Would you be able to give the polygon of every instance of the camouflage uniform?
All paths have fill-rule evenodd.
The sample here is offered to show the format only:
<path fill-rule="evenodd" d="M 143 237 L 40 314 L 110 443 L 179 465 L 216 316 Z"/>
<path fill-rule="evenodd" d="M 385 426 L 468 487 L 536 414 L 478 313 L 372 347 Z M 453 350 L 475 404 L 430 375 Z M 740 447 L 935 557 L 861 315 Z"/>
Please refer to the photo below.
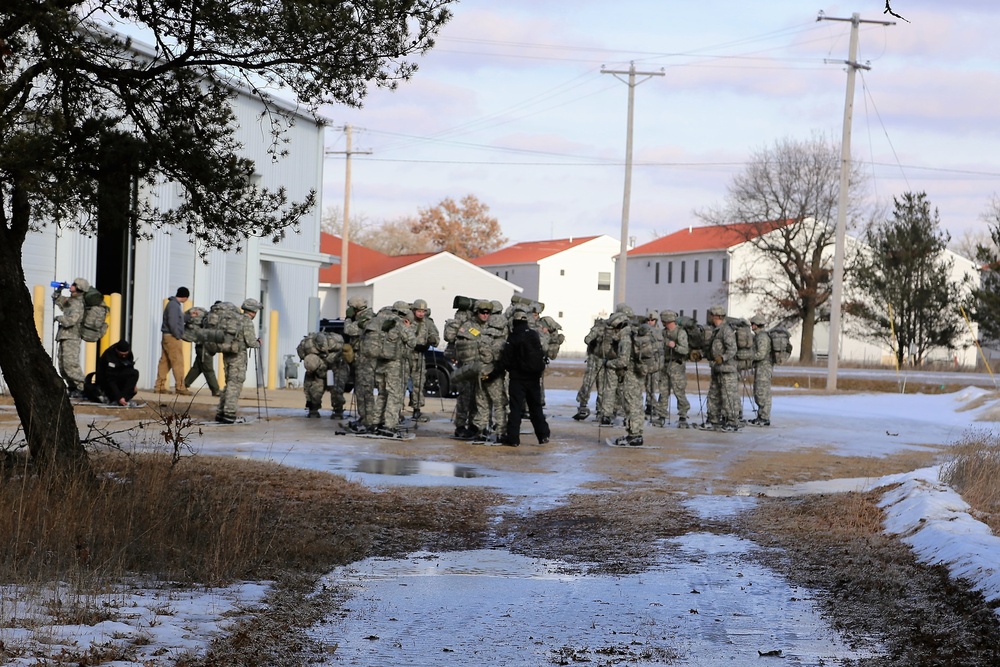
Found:
<path fill-rule="evenodd" d="M 324 395 L 328 389 L 327 380 L 328 371 L 340 361 L 343 339 L 339 334 L 333 333 L 316 332 L 307 335 L 299 345 L 297 351 L 305 367 L 305 374 L 303 382 L 303 389 L 306 397 L 307 417 L 318 418 Z M 336 413 L 337 409 L 331 396 L 331 406 Z M 343 398 L 341 393 L 341 410 Z"/>
<path fill-rule="evenodd" d="M 360 297 L 352 297 L 348 302 L 348 311 L 345 318 L 344 337 L 353 354 L 353 359 L 350 363 L 350 369 L 354 377 L 354 393 L 358 417 L 352 424 L 355 430 L 363 430 L 363 426 L 366 422 L 366 416 L 370 410 L 374 410 L 374 362 L 363 352 L 361 338 L 368 323 L 375 317 L 375 313 L 368 307 L 367 301 Z M 335 383 L 343 380 L 345 385 L 335 386 L 333 394 L 346 388 L 346 378 L 338 377 L 335 373 Z"/>
<path fill-rule="evenodd" d="M 749 422 L 752 424 L 762 426 L 769 426 L 772 400 L 772 385 L 773 371 L 772 348 L 770 336 L 763 328 L 766 324 L 762 317 L 754 316 L 750 321 L 755 332 L 753 360 L 754 376 L 753 393 L 757 408 L 757 417 Z"/>
<path fill-rule="evenodd" d="M 62 314 L 54 318 L 58 326 L 56 337 L 58 349 L 57 354 L 60 372 L 66 383 L 71 394 L 81 394 L 84 385 L 85 375 L 80 363 L 80 355 L 82 339 L 81 327 L 85 312 L 84 294 L 90 287 L 89 282 L 82 278 L 78 278 L 72 283 L 69 297 L 63 296 L 60 288 L 52 294 L 53 304 L 61 310 Z"/>
<path fill-rule="evenodd" d="M 246 316 L 242 324 L 242 330 L 236 336 L 236 343 L 241 351 L 234 353 L 222 353 L 222 359 L 225 373 L 226 385 L 222 391 L 216 417 L 217 421 L 230 423 L 236 419 L 239 399 L 247 373 L 248 357 L 247 350 L 260 348 L 253 322 L 253 319 L 262 307 L 257 299 L 247 298 L 240 307 Z"/>
<path fill-rule="evenodd" d="M 708 312 L 713 319 L 723 318 L 716 325 L 711 337 L 709 347 L 709 358 L 711 366 L 711 377 L 707 400 L 707 427 L 723 430 L 738 430 L 741 407 L 736 355 L 737 350 L 736 335 L 732 326 L 724 320 L 724 309 L 715 305 Z"/>
<path fill-rule="evenodd" d="M 398 301 L 390 308 L 384 308 L 367 324 L 362 341 L 362 349 L 365 355 L 374 361 L 373 377 L 375 386 L 374 409 L 366 415 L 364 423 L 366 429 L 384 435 L 396 435 L 404 403 L 404 361 L 412 352 L 414 344 L 414 333 L 409 321 L 412 316 L 409 303 Z"/>
<path fill-rule="evenodd" d="M 687 333 L 677 322 L 677 313 L 665 310 L 660 317 L 664 325 L 663 338 L 664 363 L 659 375 L 660 392 L 655 414 L 654 425 L 663 426 L 669 413 L 670 394 L 676 396 L 679 428 L 688 427 L 687 418 L 690 408 L 690 404 L 686 396 L 687 377 L 686 372 L 686 362 L 689 357 L 690 351 Z"/>
<path fill-rule="evenodd" d="M 491 424 L 495 425 L 495 432 L 500 439 L 506 435 L 508 412 L 508 404 L 506 386 L 506 377 L 503 367 L 501 357 L 503 346 L 509 334 L 507 319 L 500 313 L 494 311 L 484 322 L 479 314 L 481 334 L 477 337 L 478 345 L 478 358 L 481 364 L 479 378 L 475 385 L 475 411 L 473 419 L 474 437 L 484 437 L 491 432 Z M 482 312 L 486 306 L 495 307 L 490 302 L 481 302 L 477 307 L 477 312 Z"/>
<path fill-rule="evenodd" d="M 603 366 L 603 360 L 595 354 L 595 344 L 606 325 L 606 321 L 602 319 L 596 319 L 593 326 L 584 339 L 587 346 L 586 366 L 580 388 L 577 394 L 578 412 L 572 417 L 579 421 L 585 419 L 590 413 L 588 406 L 591 391 Z"/>
<path fill-rule="evenodd" d="M 436 347 L 440 341 L 440 336 L 435 323 L 429 314 L 426 301 L 419 299 L 412 303 L 412 327 L 414 334 L 415 345 L 409 356 L 408 373 L 410 384 L 409 406 L 413 411 L 413 418 L 418 421 L 427 421 L 426 417 L 421 414 L 425 402 L 424 395 L 424 388 L 426 380 L 426 360 L 425 353 L 429 348 Z"/>
<path fill-rule="evenodd" d="M 617 439 L 617 444 L 636 446 L 643 445 L 643 429 L 645 418 L 643 408 L 642 397 L 645 385 L 645 374 L 640 371 L 638 366 L 633 360 L 633 348 L 630 318 L 620 311 L 608 320 L 609 329 L 613 332 L 613 338 L 616 351 L 615 358 L 606 360 L 607 377 L 610 385 L 614 385 L 614 389 L 607 387 L 607 391 L 613 391 L 617 394 L 619 387 L 625 416 L 626 435 Z"/>
<path fill-rule="evenodd" d="M 650 327 L 653 336 L 657 339 L 657 350 L 659 354 L 656 371 L 647 373 L 645 383 L 645 414 L 655 418 L 658 400 L 657 398 L 661 391 L 660 377 L 663 366 L 663 330 L 657 327 L 661 315 L 656 310 L 649 310 L 646 315 L 645 322 Z"/>
<path fill-rule="evenodd" d="M 563 343 L 565 340 L 565 336 L 561 331 L 562 327 L 555 319 L 550 316 L 545 316 L 538 319 L 540 339 L 542 343 L 545 356 L 546 364 L 556 359 Z M 545 374 L 543 373 L 540 380 L 542 405 L 545 406 L 545 383 L 544 385 Z"/>
<path fill-rule="evenodd" d="M 469 437 L 473 428 L 472 419 L 475 410 L 474 395 L 474 379 L 463 379 L 463 372 L 471 370 L 472 365 L 476 364 L 477 347 L 474 336 L 467 326 L 472 322 L 473 315 L 469 310 L 461 309 L 456 311 L 455 318 L 446 320 L 443 337 L 447 344 L 446 354 L 455 361 L 457 368 L 454 380 L 457 394 L 454 421 L 456 427 L 454 433 L 455 437 Z"/>

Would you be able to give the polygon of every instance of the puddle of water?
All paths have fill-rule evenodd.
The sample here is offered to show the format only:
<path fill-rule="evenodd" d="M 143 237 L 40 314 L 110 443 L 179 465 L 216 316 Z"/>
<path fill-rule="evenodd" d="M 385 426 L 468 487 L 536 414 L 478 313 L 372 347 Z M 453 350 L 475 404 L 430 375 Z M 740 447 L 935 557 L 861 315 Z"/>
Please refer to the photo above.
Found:
<path fill-rule="evenodd" d="M 756 663 L 767 652 L 780 651 L 785 664 L 815 666 L 871 656 L 869 652 L 849 647 L 822 621 L 809 591 L 789 585 L 777 575 L 746 559 L 754 544 L 731 536 L 695 533 L 663 543 L 662 565 L 644 573 L 622 577 L 571 575 L 561 570 L 561 562 L 533 559 L 497 550 L 423 554 L 400 560 L 369 560 L 329 573 L 321 585 L 347 586 L 354 594 L 346 603 L 346 616 L 326 619 L 311 629 L 310 634 L 330 647 L 325 665 L 408 664 L 412 665 L 539 664 L 647 665 L 662 664 L 701 666 Z"/>
<path fill-rule="evenodd" d="M 756 485 L 745 485 L 739 487 L 733 492 L 740 496 L 794 497 L 806 495 L 851 492 L 862 492 L 871 489 L 874 484 L 880 480 L 876 477 L 867 478 L 846 478 L 805 482 L 787 485 L 774 485 L 770 486 Z"/>
<path fill-rule="evenodd" d="M 393 477 L 425 476 L 432 477 L 461 478 L 465 479 L 486 478 L 491 476 L 473 466 L 453 463 L 400 458 L 364 458 L 360 459 L 337 459 L 327 469 L 382 476 Z"/>

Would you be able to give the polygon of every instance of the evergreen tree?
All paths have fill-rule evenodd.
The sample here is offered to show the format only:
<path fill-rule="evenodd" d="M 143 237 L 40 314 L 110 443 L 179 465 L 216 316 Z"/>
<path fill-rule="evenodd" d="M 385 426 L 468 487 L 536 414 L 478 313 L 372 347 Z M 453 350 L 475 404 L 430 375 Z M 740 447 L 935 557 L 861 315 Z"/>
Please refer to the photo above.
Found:
<path fill-rule="evenodd" d="M 993 342 L 1000 341 L 1000 198 L 994 197 L 990 203 L 989 210 L 982 216 L 988 224 L 990 239 L 977 245 L 976 258 L 981 267 L 981 285 L 971 291 L 967 304 L 967 309 L 971 318 L 979 324 L 981 339 Z"/>
<path fill-rule="evenodd" d="M 925 193 L 905 193 L 894 201 L 892 217 L 869 225 L 863 236 L 868 249 L 856 262 L 850 287 L 853 298 L 845 304 L 845 311 L 860 320 L 858 335 L 891 345 L 900 364 L 910 353 L 915 363 L 921 363 L 930 349 L 937 347 L 953 349 L 963 327 L 960 311 L 960 285 L 950 277 L 954 262 L 944 255 L 951 236 L 941 229 L 937 209 L 932 210 Z"/>

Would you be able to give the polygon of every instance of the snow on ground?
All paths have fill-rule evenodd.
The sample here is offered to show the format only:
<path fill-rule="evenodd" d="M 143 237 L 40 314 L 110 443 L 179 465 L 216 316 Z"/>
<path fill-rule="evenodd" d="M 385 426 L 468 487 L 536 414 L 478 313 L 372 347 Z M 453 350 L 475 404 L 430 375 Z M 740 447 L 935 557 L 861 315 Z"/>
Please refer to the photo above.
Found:
<path fill-rule="evenodd" d="M 861 656 L 824 627 L 807 592 L 794 588 L 747 559 L 749 545 L 733 537 L 693 534 L 664 543 L 662 565 L 640 575 L 608 578 L 564 575 L 557 563 L 523 558 L 501 551 L 418 554 L 399 561 L 366 560 L 327 575 L 357 588 L 355 612 L 340 624 L 320 624 L 313 635 L 338 646 L 336 664 L 371 664 L 372 655 L 417 665 L 424 650 L 432 651 L 434 664 L 500 663 L 520 646 L 534 646 L 538 657 L 572 659 L 611 634 L 621 638 L 601 648 L 627 657 L 631 641 L 639 639 L 652 654 L 630 656 L 631 664 L 672 655 L 677 664 L 700 665 L 704 655 L 734 659 L 779 647 L 800 665 Z M 32 657 L 3 664 L 37 665 L 37 655 L 55 656 L 61 648 L 131 646 L 132 654 L 122 650 L 114 666 L 170 664 L 180 656 L 204 650 L 215 634 L 261 600 L 267 584 L 249 582 L 226 589 L 185 591 L 168 588 L 125 588 L 92 597 L 109 617 L 95 625 L 74 625 L 59 618 L 58 607 L 72 598 L 72 587 L 52 585 L 40 592 L 0 587 L 0 643 L 30 647 Z M 775 400 L 773 427 L 753 436 L 754 446 L 785 450 L 823 446 L 842 455 L 887 456 L 904 449 L 954 444 L 971 428 L 990 430 L 996 425 L 975 420 L 996 402 L 983 389 L 973 388 L 946 395 L 849 394 L 834 396 L 782 392 Z M 594 478 L 579 470 L 551 476 L 477 470 L 457 462 L 415 462 L 405 474 L 379 475 L 373 442 L 331 437 L 329 431 L 295 430 L 302 421 L 282 420 L 247 429 L 206 429 L 200 447 L 202 453 L 271 460 L 298 467 L 325 470 L 376 486 L 391 484 L 489 485 L 514 495 L 534 496 L 533 507 L 554 502 Z M 971 580 L 989 600 L 1000 599 L 1000 540 L 969 514 L 969 508 L 957 494 L 938 481 L 938 467 L 878 479 L 836 480 L 769 488 L 771 494 L 795 494 L 897 486 L 885 493 L 886 531 L 900 535 L 924 561 L 946 565 L 955 576 Z M 710 516 L 737 511 L 754 499 L 704 496 L 689 499 L 691 509 Z M 549 410 L 565 417 L 575 412 L 575 392 L 548 391 Z M 474 658 L 454 647 L 481 647 Z M 498 631 L 505 641 L 494 645 Z"/>

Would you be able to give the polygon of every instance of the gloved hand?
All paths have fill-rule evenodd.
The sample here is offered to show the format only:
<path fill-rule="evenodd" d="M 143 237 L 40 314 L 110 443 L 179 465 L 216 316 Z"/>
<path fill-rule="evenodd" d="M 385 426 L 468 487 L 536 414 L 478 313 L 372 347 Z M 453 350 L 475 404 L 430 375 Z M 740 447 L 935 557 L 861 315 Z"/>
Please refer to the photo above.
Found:
<path fill-rule="evenodd" d="M 382 323 L 381 329 L 383 332 L 387 332 L 393 329 L 396 325 L 396 319 L 387 319 Z"/>
<path fill-rule="evenodd" d="M 702 359 L 703 357 L 700 351 L 696 350 L 692 350 L 690 354 L 690 359 L 696 363 Z"/>
<path fill-rule="evenodd" d="M 716 355 L 714 358 L 714 363 L 718 365 L 724 364 L 723 363 L 723 357 L 720 355 Z"/>

